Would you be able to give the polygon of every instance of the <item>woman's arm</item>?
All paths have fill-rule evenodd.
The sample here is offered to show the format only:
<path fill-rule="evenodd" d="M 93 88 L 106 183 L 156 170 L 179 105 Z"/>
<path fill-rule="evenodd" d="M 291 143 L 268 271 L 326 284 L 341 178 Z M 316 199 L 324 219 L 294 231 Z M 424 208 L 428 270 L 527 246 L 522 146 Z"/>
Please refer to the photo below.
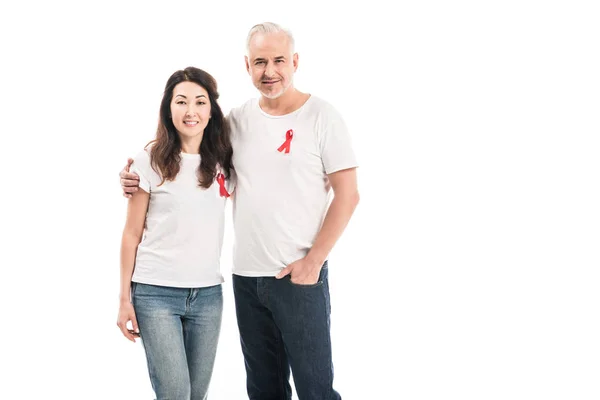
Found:
<path fill-rule="evenodd" d="M 135 342 L 134 338 L 139 332 L 135 315 L 131 301 L 131 280 L 134 270 L 137 248 L 142 238 L 149 201 L 150 194 L 143 190 L 139 190 L 133 194 L 128 203 L 126 222 L 123 233 L 121 247 L 120 289 L 120 293 L 119 297 L 120 301 L 119 315 L 117 324 L 126 338 Z M 127 329 L 127 321 L 132 321 L 134 334 Z"/>

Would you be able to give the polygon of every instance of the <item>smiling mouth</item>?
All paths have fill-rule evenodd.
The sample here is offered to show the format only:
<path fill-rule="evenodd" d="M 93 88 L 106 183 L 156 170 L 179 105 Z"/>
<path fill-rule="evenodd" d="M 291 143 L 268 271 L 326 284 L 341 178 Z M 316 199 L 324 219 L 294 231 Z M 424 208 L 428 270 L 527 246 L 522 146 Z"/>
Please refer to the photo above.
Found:
<path fill-rule="evenodd" d="M 184 125 L 189 127 L 193 127 L 197 125 L 199 123 L 196 121 L 184 121 Z"/>
<path fill-rule="evenodd" d="M 279 82 L 279 80 L 274 80 L 270 81 L 264 80 L 261 82 L 264 84 L 271 85 L 275 83 Z"/>

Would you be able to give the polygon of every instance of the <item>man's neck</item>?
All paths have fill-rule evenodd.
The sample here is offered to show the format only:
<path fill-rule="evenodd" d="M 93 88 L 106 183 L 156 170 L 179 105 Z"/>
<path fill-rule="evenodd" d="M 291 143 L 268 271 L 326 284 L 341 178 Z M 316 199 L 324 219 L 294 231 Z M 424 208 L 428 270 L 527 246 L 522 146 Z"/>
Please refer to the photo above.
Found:
<path fill-rule="evenodd" d="M 261 96 L 259 103 L 262 110 L 268 114 L 276 116 L 286 115 L 300 108 L 310 96 L 309 94 L 303 93 L 293 87 L 289 87 L 283 95 L 275 99 L 270 99 L 264 96 Z"/>

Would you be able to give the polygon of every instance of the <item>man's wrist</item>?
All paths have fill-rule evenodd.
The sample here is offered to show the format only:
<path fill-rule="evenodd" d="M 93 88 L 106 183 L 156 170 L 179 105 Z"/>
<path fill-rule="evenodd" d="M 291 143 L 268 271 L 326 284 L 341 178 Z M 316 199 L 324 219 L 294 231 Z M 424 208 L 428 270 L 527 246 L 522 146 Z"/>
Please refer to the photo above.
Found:
<path fill-rule="evenodd" d="M 310 251 L 305 258 L 306 258 L 307 262 L 312 265 L 315 266 L 322 267 L 326 259 L 326 256 L 324 256 L 320 255 L 315 252 Z"/>

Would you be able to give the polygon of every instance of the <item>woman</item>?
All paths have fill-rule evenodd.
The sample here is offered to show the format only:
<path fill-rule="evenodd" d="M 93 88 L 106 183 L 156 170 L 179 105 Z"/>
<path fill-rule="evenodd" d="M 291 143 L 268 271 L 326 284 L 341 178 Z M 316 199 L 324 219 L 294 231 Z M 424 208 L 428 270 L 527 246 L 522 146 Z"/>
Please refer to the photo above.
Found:
<path fill-rule="evenodd" d="M 189 67 L 173 74 L 167 82 L 160 108 L 160 117 L 156 137 L 134 160 L 132 168 L 139 176 L 139 190 L 130 197 L 121 248 L 121 281 L 118 325 L 125 337 L 133 341 L 140 336 L 145 350 L 151 383 L 158 399 L 205 399 L 211 377 L 222 318 L 222 299 L 220 259 L 224 228 L 224 208 L 229 192 L 232 153 L 227 126 L 221 109 L 217 103 L 218 95 L 216 82 L 211 75 L 197 68 Z M 128 321 L 134 329 L 128 329 Z"/>

